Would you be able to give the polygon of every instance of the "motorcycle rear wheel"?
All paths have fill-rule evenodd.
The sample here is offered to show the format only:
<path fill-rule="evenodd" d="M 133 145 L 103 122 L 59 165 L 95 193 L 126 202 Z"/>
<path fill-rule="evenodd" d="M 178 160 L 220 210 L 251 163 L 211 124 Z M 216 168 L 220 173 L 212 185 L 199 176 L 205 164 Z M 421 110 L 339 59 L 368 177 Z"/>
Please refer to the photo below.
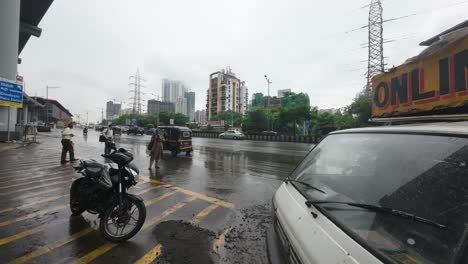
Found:
<path fill-rule="evenodd" d="M 128 204 L 127 212 L 122 212 L 119 204 L 115 204 L 106 209 L 104 213 L 100 216 L 100 231 L 103 236 L 108 240 L 116 243 L 123 242 L 131 238 L 139 232 L 143 225 L 145 221 L 146 215 L 146 208 L 142 200 L 127 200 Z M 135 222 L 131 224 L 130 222 Z"/>

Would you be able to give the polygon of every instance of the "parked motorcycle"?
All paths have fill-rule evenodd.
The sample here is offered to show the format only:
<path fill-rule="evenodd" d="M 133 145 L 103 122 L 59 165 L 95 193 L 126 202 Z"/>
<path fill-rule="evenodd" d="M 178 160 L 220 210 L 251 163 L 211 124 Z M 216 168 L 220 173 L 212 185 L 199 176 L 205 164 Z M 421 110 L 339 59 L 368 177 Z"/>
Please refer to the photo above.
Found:
<path fill-rule="evenodd" d="M 139 196 L 127 193 L 128 189 L 137 184 L 137 178 L 140 170 L 132 163 L 133 155 L 121 147 L 118 151 L 114 148 L 112 153 L 101 155 L 117 165 L 117 169 L 111 163 L 109 167 L 94 160 L 81 160 L 79 166 L 74 167 L 77 172 L 81 173 L 84 177 L 78 179 L 73 182 L 70 191 L 70 209 L 74 215 L 80 215 L 85 211 L 94 214 L 99 214 L 100 222 L 100 231 L 107 240 L 114 242 L 122 242 L 127 240 L 134 236 L 142 227 L 145 221 L 146 215 L 146 208 L 143 201 Z"/>

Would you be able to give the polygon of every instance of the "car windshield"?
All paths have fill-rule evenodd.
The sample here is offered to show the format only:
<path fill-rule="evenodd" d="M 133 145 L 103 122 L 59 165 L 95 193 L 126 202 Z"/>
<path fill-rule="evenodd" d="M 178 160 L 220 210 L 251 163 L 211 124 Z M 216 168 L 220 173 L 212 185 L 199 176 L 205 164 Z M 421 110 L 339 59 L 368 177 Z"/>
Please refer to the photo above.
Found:
<path fill-rule="evenodd" d="M 400 134 L 337 134 L 326 137 L 320 144 L 316 146 L 290 176 L 292 180 L 301 181 L 325 191 L 320 193 L 304 184 L 294 184 L 310 200 L 340 201 L 373 204 L 407 212 L 447 225 L 448 229 L 441 229 L 392 215 L 349 206 L 341 204 L 322 204 L 321 206 L 332 218 L 369 246 L 398 263 L 467 263 L 459 260 L 464 256 L 468 231 L 468 139 L 456 137 Z"/>

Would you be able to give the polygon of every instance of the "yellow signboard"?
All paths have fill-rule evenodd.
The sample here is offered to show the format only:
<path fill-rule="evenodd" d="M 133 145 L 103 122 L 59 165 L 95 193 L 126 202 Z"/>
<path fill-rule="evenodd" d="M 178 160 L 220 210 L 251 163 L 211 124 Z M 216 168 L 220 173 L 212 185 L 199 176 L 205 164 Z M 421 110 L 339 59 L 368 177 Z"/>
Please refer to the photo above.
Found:
<path fill-rule="evenodd" d="M 464 36 L 445 45 L 440 43 L 435 47 L 431 46 L 419 56 L 414 58 L 409 62 L 391 70 L 392 71 L 375 76 L 372 81 L 372 117 L 387 117 L 434 111 L 435 110 L 458 107 L 468 105 L 468 36 Z"/>

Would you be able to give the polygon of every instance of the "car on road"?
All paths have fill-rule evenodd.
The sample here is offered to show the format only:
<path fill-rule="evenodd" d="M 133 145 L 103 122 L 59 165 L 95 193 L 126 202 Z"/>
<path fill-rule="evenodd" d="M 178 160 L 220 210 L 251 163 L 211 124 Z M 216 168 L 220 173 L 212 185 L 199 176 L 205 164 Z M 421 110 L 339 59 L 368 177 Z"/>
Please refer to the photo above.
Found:
<path fill-rule="evenodd" d="M 457 122 L 423 123 L 408 125 L 351 129 L 331 133 L 315 146 L 298 166 L 284 181 L 273 197 L 273 228 L 268 231 L 268 252 L 282 251 L 288 263 L 468 263 L 467 244 L 468 197 L 466 193 L 468 186 L 468 121 Z"/>
<path fill-rule="evenodd" d="M 138 134 L 143 135 L 145 134 L 145 132 L 144 128 L 136 126 L 133 126 L 131 127 L 125 132 L 129 135 L 133 134 L 136 135 Z"/>
<path fill-rule="evenodd" d="M 223 133 L 222 132 L 219 136 L 220 139 L 236 139 L 236 140 L 240 139 L 244 139 L 245 137 L 245 135 L 243 133 L 236 130 L 228 130 Z"/>
<path fill-rule="evenodd" d="M 261 134 L 264 135 L 273 135 L 274 136 L 278 135 L 278 133 L 274 131 L 262 131 Z"/>

